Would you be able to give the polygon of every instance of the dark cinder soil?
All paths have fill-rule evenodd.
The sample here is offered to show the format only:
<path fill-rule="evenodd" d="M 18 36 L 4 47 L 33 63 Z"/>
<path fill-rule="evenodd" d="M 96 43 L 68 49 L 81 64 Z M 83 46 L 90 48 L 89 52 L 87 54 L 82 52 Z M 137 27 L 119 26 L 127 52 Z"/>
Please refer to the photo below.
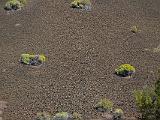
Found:
<path fill-rule="evenodd" d="M 0 3 L 0 84 L 0 101 L 7 101 L 7 107 L 3 113 L 3 120 L 33 120 L 33 119 L 37 112 L 42 111 L 50 112 L 54 114 L 59 111 L 66 111 L 70 112 L 75 111 L 80 113 L 84 116 L 84 120 L 88 120 L 102 118 L 101 113 L 97 113 L 93 108 L 100 98 L 106 97 L 114 102 L 114 107 L 122 108 L 125 112 L 126 117 L 137 116 L 136 108 L 133 96 L 133 90 L 138 89 L 142 89 L 145 85 L 153 86 L 157 76 L 155 73 L 159 67 L 160 61 L 160 52 L 153 52 L 153 49 L 160 45 L 160 0 L 92 0 L 92 11 L 88 12 L 75 10 L 71 9 L 69 0 L 31 0 L 26 7 L 19 11 L 6 13 L 3 8 L 6 0 L 1 0 Z M 33 53 L 37 54 L 42 53 L 46 54 L 47 59 L 46 63 L 39 68 L 32 68 L 19 64 L 18 60 L 22 53 Z M 114 74 L 114 69 L 123 63 L 129 63 L 136 67 L 136 74 L 130 79 L 120 78 Z M 138 25 L 141 31 L 136 34 L 130 32 L 130 28 L 135 25 Z"/>

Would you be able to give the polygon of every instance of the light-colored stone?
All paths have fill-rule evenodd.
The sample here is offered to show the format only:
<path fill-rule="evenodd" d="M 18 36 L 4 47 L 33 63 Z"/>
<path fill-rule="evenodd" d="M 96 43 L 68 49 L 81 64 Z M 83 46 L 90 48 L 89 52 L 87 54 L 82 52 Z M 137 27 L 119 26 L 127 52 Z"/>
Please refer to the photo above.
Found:
<path fill-rule="evenodd" d="M 105 113 L 101 116 L 104 118 L 108 120 L 112 120 L 113 116 L 114 115 L 107 113 Z"/>
<path fill-rule="evenodd" d="M 21 25 L 22 24 L 17 23 L 16 25 L 15 23 L 15 27 L 17 27 Z"/>
<path fill-rule="evenodd" d="M 3 113 L 1 109 L 0 111 L 0 115 L 4 114 Z"/>
<path fill-rule="evenodd" d="M 5 101 L 0 101 L 0 110 L 1 110 L 7 107 L 6 104 L 8 103 Z"/>

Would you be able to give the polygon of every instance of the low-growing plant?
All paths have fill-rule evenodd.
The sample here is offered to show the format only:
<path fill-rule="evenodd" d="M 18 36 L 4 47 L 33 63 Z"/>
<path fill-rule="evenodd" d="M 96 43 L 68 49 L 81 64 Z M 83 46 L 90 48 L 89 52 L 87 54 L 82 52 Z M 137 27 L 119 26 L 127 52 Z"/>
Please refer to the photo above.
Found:
<path fill-rule="evenodd" d="M 73 118 L 73 120 L 82 120 L 82 115 L 76 112 L 73 112 L 72 116 Z"/>
<path fill-rule="evenodd" d="M 15 10 L 19 9 L 24 6 L 27 2 L 26 0 L 10 0 L 6 2 L 5 7 L 6 10 Z"/>
<path fill-rule="evenodd" d="M 157 80 L 155 86 L 155 92 L 159 97 L 160 95 L 160 80 Z"/>
<path fill-rule="evenodd" d="M 139 31 L 138 28 L 138 26 L 132 26 L 131 28 L 131 32 L 136 33 Z"/>
<path fill-rule="evenodd" d="M 51 120 L 51 115 L 49 113 L 45 112 L 40 112 L 38 113 L 37 114 L 37 115 L 35 119 L 36 120 Z"/>
<path fill-rule="evenodd" d="M 96 109 L 103 111 L 102 112 L 108 111 L 108 112 L 112 111 L 113 106 L 113 102 L 108 99 L 104 98 L 105 99 L 101 99 L 98 103 L 97 102 Z"/>
<path fill-rule="evenodd" d="M 142 115 L 142 120 L 151 120 L 156 119 L 156 111 L 158 103 L 157 101 L 157 97 L 155 93 L 154 94 L 154 90 L 145 88 L 144 90 L 136 90 L 134 93 L 135 98 L 136 102 L 136 104 L 138 108 Z"/>
<path fill-rule="evenodd" d="M 135 74 L 135 69 L 132 65 L 128 64 L 124 64 L 120 65 L 117 69 L 115 69 L 116 74 L 124 77 L 131 76 L 134 72 Z"/>
<path fill-rule="evenodd" d="M 157 96 L 157 101 L 155 102 L 157 102 L 156 106 L 157 104 L 156 108 L 156 112 L 155 115 L 156 113 L 156 118 L 159 120 L 160 120 L 160 96 Z"/>
<path fill-rule="evenodd" d="M 21 5 L 20 1 L 16 0 L 11 0 L 7 2 L 6 1 L 5 8 L 7 10 L 16 10 L 21 8 L 22 7 L 22 3 Z"/>
<path fill-rule="evenodd" d="M 157 96 L 157 102 L 156 100 L 157 103 L 156 116 L 157 119 L 160 119 L 160 69 L 158 69 L 158 75 L 159 77 L 155 84 L 155 92 Z"/>
<path fill-rule="evenodd" d="M 23 63 L 29 65 L 37 65 L 41 64 L 46 61 L 46 59 L 44 55 L 35 55 L 25 54 L 21 54 L 21 60 L 20 58 L 21 63 Z"/>
<path fill-rule="evenodd" d="M 71 5 L 72 8 L 82 8 L 80 9 L 85 8 L 85 5 L 91 5 L 91 4 L 90 0 L 72 0 Z"/>
<path fill-rule="evenodd" d="M 115 109 L 115 111 L 113 113 L 113 120 L 122 120 L 124 118 L 124 114 L 122 109 Z"/>
<path fill-rule="evenodd" d="M 72 117 L 72 115 L 66 112 L 60 112 L 56 114 L 53 118 L 53 120 L 70 120 Z"/>

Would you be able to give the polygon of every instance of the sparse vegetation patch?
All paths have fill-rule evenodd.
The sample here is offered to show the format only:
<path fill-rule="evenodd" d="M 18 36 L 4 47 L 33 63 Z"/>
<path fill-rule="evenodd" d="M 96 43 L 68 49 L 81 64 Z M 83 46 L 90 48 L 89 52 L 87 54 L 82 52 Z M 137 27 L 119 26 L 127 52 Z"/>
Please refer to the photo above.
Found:
<path fill-rule="evenodd" d="M 21 54 L 20 62 L 27 65 L 31 65 L 36 66 L 40 65 L 45 62 L 46 58 L 44 55 L 35 55 L 25 54 Z"/>
<path fill-rule="evenodd" d="M 56 114 L 53 118 L 53 120 L 68 120 L 72 119 L 72 114 L 71 114 L 67 112 L 60 112 Z"/>
<path fill-rule="evenodd" d="M 139 30 L 138 26 L 132 26 L 131 28 L 131 32 L 135 33 L 139 32 Z"/>
<path fill-rule="evenodd" d="M 115 69 L 116 74 L 123 77 L 131 76 L 134 72 L 135 74 L 135 69 L 132 65 L 128 64 L 124 64 L 120 65 L 117 69 Z"/>
<path fill-rule="evenodd" d="M 71 3 L 71 7 L 74 8 L 83 9 L 87 10 L 91 10 L 91 4 L 90 0 L 73 0 Z"/>
<path fill-rule="evenodd" d="M 4 10 L 17 10 L 24 6 L 25 5 L 27 1 L 25 0 L 11 0 L 7 1 L 4 8 L 6 9 Z"/>
<path fill-rule="evenodd" d="M 112 111 L 113 106 L 113 102 L 108 99 L 104 98 L 105 99 L 101 99 L 97 104 L 95 108 L 100 111 L 104 112 L 108 111 Z"/>
<path fill-rule="evenodd" d="M 136 90 L 134 93 L 136 104 L 140 113 L 141 113 L 141 119 L 144 120 L 159 120 L 160 118 L 160 96 L 159 96 L 155 93 L 153 89 L 150 89 L 146 88 L 142 90 Z"/>

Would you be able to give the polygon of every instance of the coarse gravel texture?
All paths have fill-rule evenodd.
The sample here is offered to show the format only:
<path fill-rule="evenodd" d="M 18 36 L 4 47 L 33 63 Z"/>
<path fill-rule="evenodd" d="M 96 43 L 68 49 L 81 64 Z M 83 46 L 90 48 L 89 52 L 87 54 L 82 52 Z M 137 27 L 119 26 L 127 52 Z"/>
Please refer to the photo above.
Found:
<path fill-rule="evenodd" d="M 145 86 L 153 86 L 157 77 L 156 72 L 159 67 L 160 59 L 160 52 L 152 52 L 160 43 L 160 0 L 92 0 L 92 11 L 80 11 L 70 8 L 70 0 L 30 0 L 27 6 L 18 11 L 12 12 L 7 12 L 2 8 L 7 0 L 1 0 L 0 3 L 0 86 L 0 101 L 7 101 L 7 107 L 3 112 L 3 120 L 33 120 L 37 112 L 42 111 L 50 112 L 54 114 L 59 111 L 78 112 L 84 116 L 84 120 L 91 120 L 95 119 L 103 120 L 101 113 L 96 112 L 93 108 L 100 98 L 106 97 L 114 102 L 114 107 L 119 107 L 123 109 L 126 116 L 138 117 L 133 95 L 133 90 L 137 89 L 141 89 Z M 42 53 L 46 54 L 47 60 L 44 65 L 39 68 L 35 68 L 22 65 L 18 61 L 22 53 L 33 53 L 37 54 Z M 131 79 L 121 78 L 115 75 L 114 71 L 119 65 L 125 63 L 129 63 L 136 67 L 136 72 Z M 131 33 L 130 28 L 135 25 L 139 26 L 141 31 L 137 34 Z"/>

